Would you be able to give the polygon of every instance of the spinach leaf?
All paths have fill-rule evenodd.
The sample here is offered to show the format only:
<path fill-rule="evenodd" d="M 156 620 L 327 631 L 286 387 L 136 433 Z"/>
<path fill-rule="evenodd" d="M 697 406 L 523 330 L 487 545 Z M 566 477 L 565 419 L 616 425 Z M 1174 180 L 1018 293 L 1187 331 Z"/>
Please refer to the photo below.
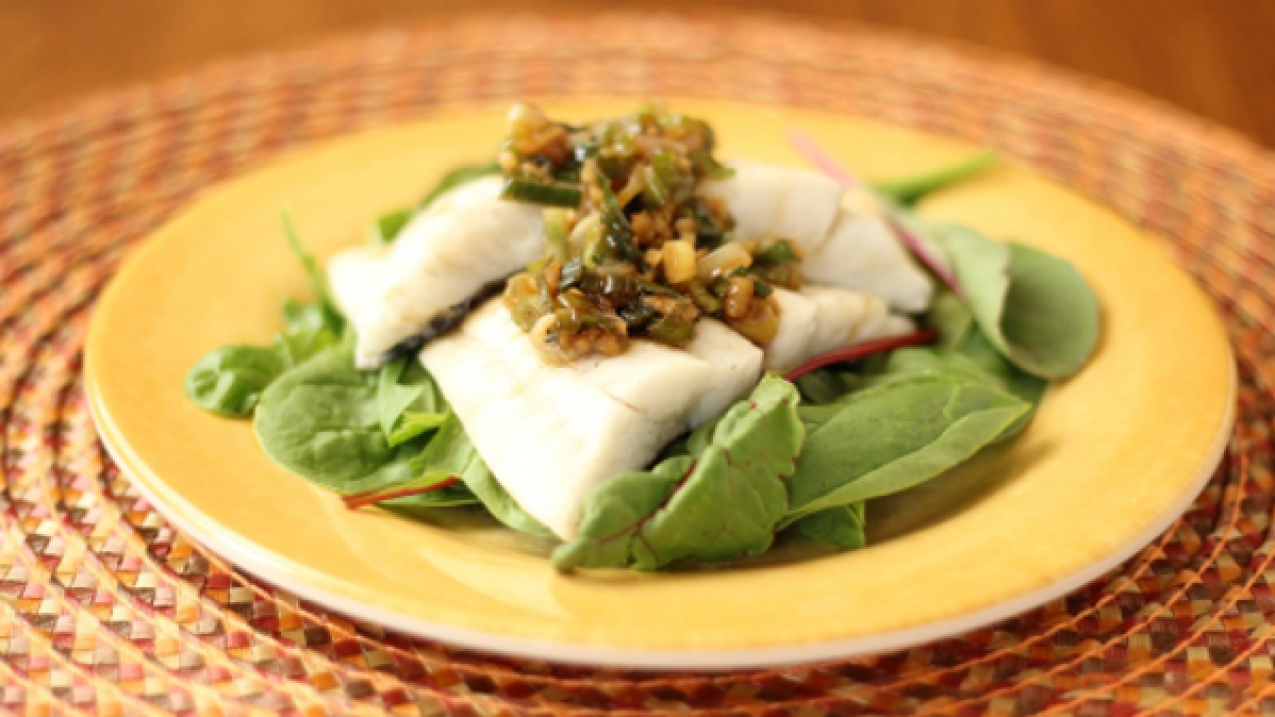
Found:
<path fill-rule="evenodd" d="M 354 365 L 352 351 L 347 343 L 326 350 L 277 379 L 262 395 L 254 427 L 263 449 L 279 465 L 311 481 L 345 494 L 354 493 L 408 480 L 422 475 L 411 463 L 424 446 L 422 438 L 390 448 L 380 427 L 377 402 L 378 374 L 359 371 Z"/>
<path fill-rule="evenodd" d="M 396 446 L 440 426 L 446 417 L 447 405 L 433 379 L 418 361 L 406 357 L 386 364 L 379 370 L 377 388 L 377 401 L 378 419 L 390 447 Z"/>
<path fill-rule="evenodd" d="M 440 427 L 447 419 L 447 413 L 432 413 L 409 411 L 404 411 L 397 420 L 393 429 L 387 437 L 388 444 L 392 447 L 406 442 Z"/>
<path fill-rule="evenodd" d="M 912 176 L 872 183 L 872 188 L 879 194 L 902 205 L 911 205 L 933 192 L 958 183 L 989 169 L 998 163 L 998 158 L 995 152 L 986 150 L 952 165 Z"/>
<path fill-rule="evenodd" d="M 320 303 L 324 325 L 332 329 L 334 333 L 339 333 L 344 324 L 344 320 L 332 296 L 326 277 L 314 257 L 301 242 L 289 213 L 285 211 L 281 215 L 287 242 L 306 272 Z"/>
<path fill-rule="evenodd" d="M 547 538 L 553 534 L 537 521 L 522 510 L 497 481 L 476 450 L 458 418 L 450 411 L 436 433 L 420 454 L 410 462 L 416 475 L 453 476 L 459 478 L 497 520 L 514 530 Z"/>
<path fill-rule="evenodd" d="M 766 550 L 773 540 L 775 526 L 788 507 L 783 477 L 791 474 L 805 433 L 796 412 L 799 397 L 794 386 L 778 377 L 765 377 L 749 398 L 734 405 L 708 429 L 694 433 L 686 443 L 690 454 L 666 459 L 649 472 L 625 473 L 597 487 L 584 498 L 579 536 L 555 550 L 552 562 L 560 569 L 631 566 L 648 571 L 686 557 L 715 562 Z"/>
<path fill-rule="evenodd" d="M 388 244 L 393 242 L 402 230 L 414 216 L 415 211 L 411 209 L 401 209 L 380 216 L 373 225 L 372 234 L 375 242 L 381 244 Z"/>
<path fill-rule="evenodd" d="M 402 385 L 398 382 L 411 358 L 406 357 L 384 364 L 378 372 L 376 403 L 379 423 L 387 440 L 394 431 L 395 425 L 401 416 L 421 395 L 426 388 L 422 385 Z"/>
<path fill-rule="evenodd" d="M 315 321 L 316 307 L 285 302 L 284 309 L 286 331 L 277 335 L 270 346 L 233 345 L 217 349 L 204 356 L 187 374 L 184 380 L 184 390 L 190 400 L 210 412 L 227 417 L 243 417 L 249 415 L 257 404 L 263 391 L 276 379 L 288 370 L 302 363 L 318 353 L 339 343 L 339 337 Z"/>
<path fill-rule="evenodd" d="M 793 526 L 802 536 L 811 541 L 833 544 L 848 549 L 858 549 L 866 546 L 866 504 L 860 501 L 826 509 L 807 516 L 796 521 Z"/>
<path fill-rule="evenodd" d="M 298 366 L 323 351 L 341 344 L 342 334 L 323 323 L 315 324 L 312 318 L 315 313 L 322 315 L 322 310 L 314 305 L 304 307 L 306 319 L 288 318 L 289 305 L 285 303 L 285 331 L 275 337 L 271 347 L 287 362 L 289 367 Z"/>
<path fill-rule="evenodd" d="M 291 299 L 285 299 L 282 306 L 285 333 L 296 334 L 315 332 L 326 330 L 334 334 L 341 334 L 340 327 L 332 327 L 327 322 L 327 317 L 320 303 L 301 304 Z"/>
<path fill-rule="evenodd" d="M 371 230 L 373 241 L 379 244 L 389 244 L 394 242 L 404 229 L 417 214 L 425 210 L 445 193 L 461 185 L 484 176 L 500 173 L 501 169 L 498 163 L 491 162 L 481 164 L 462 166 L 449 171 L 417 205 L 388 212 L 378 217 Z"/>
<path fill-rule="evenodd" d="M 891 357 L 885 373 L 868 379 L 870 385 L 901 381 L 917 377 L 954 378 L 972 383 L 979 383 L 1002 391 L 1026 403 L 1027 410 L 998 437 L 998 441 L 1007 439 L 1020 433 L 1030 421 L 1048 385 L 1047 381 L 1024 372 L 1008 362 L 976 331 L 957 349 L 933 348 L 917 349 L 913 348 L 897 350 Z"/>
<path fill-rule="evenodd" d="M 1026 246 L 996 242 L 968 228 L 956 225 L 927 224 L 930 237 L 939 243 L 948 257 L 966 297 L 967 305 L 974 320 L 992 346 L 1026 372 L 1042 378 L 1062 378 L 1073 374 L 1082 367 L 1094 350 L 1098 339 L 1099 319 L 1097 299 L 1081 276 L 1070 263 Z"/>
<path fill-rule="evenodd" d="M 498 162 L 491 162 L 457 167 L 445 174 L 439 182 L 421 201 L 416 208 L 418 212 L 426 209 L 445 193 L 461 185 L 482 177 L 500 173 L 501 168 Z"/>
<path fill-rule="evenodd" d="M 956 376 L 920 375 L 868 388 L 826 408 L 835 408 L 810 429 L 793 477 L 788 481 L 790 512 L 784 519 L 785 526 L 802 517 L 830 508 L 898 492 L 930 479 L 965 460 L 994 441 L 1030 409 L 1027 403 L 981 381 Z"/>
<path fill-rule="evenodd" d="M 352 347 L 347 342 L 329 349 L 275 381 L 263 394 L 254 427 L 263 449 L 276 463 L 308 480 L 346 495 L 370 491 L 430 486 L 454 475 L 464 483 L 384 502 L 390 508 L 450 506 L 481 502 L 496 518 L 512 528 L 537 535 L 550 535 L 546 529 L 524 513 L 491 475 L 455 416 L 448 411 L 428 372 L 413 362 L 398 362 L 377 372 L 363 372 L 354 367 Z M 390 435 L 386 435 L 382 421 L 388 412 L 395 419 Z M 434 427 L 439 430 L 432 438 L 421 435 Z M 416 412 L 398 406 L 426 409 Z"/>
<path fill-rule="evenodd" d="M 202 358 L 185 376 L 183 387 L 188 398 L 202 408 L 218 415 L 230 417 L 241 417 L 249 415 L 257 405 L 263 392 L 268 386 L 291 366 L 290 362 L 273 347 L 261 347 L 246 345 L 231 345 L 214 350 Z"/>

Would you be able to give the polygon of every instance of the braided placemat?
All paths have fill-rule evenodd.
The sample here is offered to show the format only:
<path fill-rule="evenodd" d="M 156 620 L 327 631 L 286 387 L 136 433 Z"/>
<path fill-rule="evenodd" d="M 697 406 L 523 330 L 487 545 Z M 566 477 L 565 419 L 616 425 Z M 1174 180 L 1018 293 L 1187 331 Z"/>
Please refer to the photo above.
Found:
<path fill-rule="evenodd" d="M 748 713 L 764 715 L 883 714 L 937 715 L 1274 713 L 1272 618 L 1272 418 L 1275 402 L 1275 160 L 1234 136 L 1120 91 L 1012 60 L 837 25 L 816 27 L 762 16 L 684 18 L 613 15 L 590 18 L 476 17 L 405 31 L 383 31 L 306 50 L 226 64 L 173 81 L 108 95 L 53 116 L 0 128 L 0 433 L 3 437 L 4 535 L 0 571 L 0 710 L 20 714 L 423 714 Z M 1228 324 L 1241 366 L 1239 421 L 1225 463 L 1186 516 L 1139 556 L 1082 591 L 999 625 L 908 651 L 803 668 L 714 674 L 663 674 L 589 669 L 491 658 L 393 634 L 330 613 L 245 575 L 174 531 L 115 469 L 96 441 L 80 382 L 80 352 L 94 297 L 124 255 L 143 237 L 209 185 L 299 146 L 359 128 L 408 118 L 442 105 L 549 95 L 619 94 L 741 99 L 862 114 L 994 146 L 1015 160 L 1101 200 L 1157 236 L 1213 297 Z"/>

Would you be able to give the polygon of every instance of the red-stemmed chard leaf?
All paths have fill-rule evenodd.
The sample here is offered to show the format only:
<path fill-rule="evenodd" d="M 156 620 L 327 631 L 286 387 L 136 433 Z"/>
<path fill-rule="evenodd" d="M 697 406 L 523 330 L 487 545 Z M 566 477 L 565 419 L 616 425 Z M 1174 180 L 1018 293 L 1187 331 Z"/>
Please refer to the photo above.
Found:
<path fill-rule="evenodd" d="M 857 189 L 862 187 L 863 183 L 840 166 L 838 162 L 822 149 L 814 139 L 800 130 L 793 129 L 789 133 L 789 143 L 821 171 L 846 189 Z"/>
<path fill-rule="evenodd" d="M 369 505 L 374 505 L 391 500 L 404 498 L 423 494 L 442 489 L 460 483 L 460 478 L 456 476 L 450 476 L 441 480 L 435 475 L 401 484 L 381 487 L 344 496 L 343 501 L 346 507 L 351 510 L 356 510 Z"/>
<path fill-rule="evenodd" d="M 813 371 L 832 365 L 860 360 L 872 355 L 892 351 L 898 348 L 928 344 L 937 340 L 939 335 L 936 329 L 927 329 L 913 333 L 870 341 L 834 350 L 814 357 L 784 375 L 785 379 L 792 382 Z"/>

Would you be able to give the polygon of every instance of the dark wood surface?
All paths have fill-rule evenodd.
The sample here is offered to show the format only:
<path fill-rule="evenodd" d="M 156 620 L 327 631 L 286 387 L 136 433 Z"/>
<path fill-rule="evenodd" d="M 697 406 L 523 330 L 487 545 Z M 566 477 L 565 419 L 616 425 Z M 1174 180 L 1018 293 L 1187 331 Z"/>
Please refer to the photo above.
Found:
<path fill-rule="evenodd" d="M 661 10 L 693 8 L 724 12 L 761 9 L 791 15 L 852 20 L 1003 50 L 1118 82 L 1239 130 L 1269 147 L 1275 147 L 1275 0 L 735 0 L 646 1 L 643 6 Z M 0 0 L 0 120 L 55 107 L 83 94 L 172 75 L 197 65 L 251 51 L 292 47 L 334 34 L 393 23 L 427 22 L 462 8 L 497 8 L 515 11 L 569 11 L 618 6 L 615 2 L 505 0 L 463 3 L 434 0 Z"/>

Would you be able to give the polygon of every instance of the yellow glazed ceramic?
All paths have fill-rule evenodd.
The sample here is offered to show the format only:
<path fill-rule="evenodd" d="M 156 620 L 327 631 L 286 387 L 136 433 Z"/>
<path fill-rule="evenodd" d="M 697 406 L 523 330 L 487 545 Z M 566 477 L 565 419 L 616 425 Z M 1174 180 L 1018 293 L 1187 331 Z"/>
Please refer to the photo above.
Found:
<path fill-rule="evenodd" d="M 490 157 L 503 131 L 502 111 L 455 111 L 346 139 L 289 158 L 211 192 L 161 230 L 128 262 L 100 301 L 89 338 L 86 371 L 101 437 L 124 471 L 182 530 L 270 582 L 342 611 L 413 633 L 475 647 L 565 661 L 660 667 L 729 667 L 805 661 L 894 648 L 958 632 L 1022 611 L 1097 577 L 1148 542 L 1188 505 L 1217 463 L 1229 431 L 1235 391 L 1233 360 L 1221 325 L 1204 297 L 1157 246 L 1110 210 L 1025 172 L 1002 168 L 929 201 L 923 212 L 1046 249 L 1075 263 L 1097 292 L 1103 310 L 1103 337 L 1093 362 L 1074 379 L 1051 387 L 1030 430 L 1008 445 L 989 450 L 944 478 L 869 506 L 870 548 L 845 554 L 790 545 L 731 569 L 650 575 L 615 571 L 560 576 L 545 559 L 548 549 L 467 513 L 446 513 L 422 523 L 374 510 L 348 512 L 337 498 L 274 466 L 256 445 L 249 421 L 214 418 L 185 400 L 182 376 L 206 351 L 233 342 L 265 343 L 279 327 L 282 298 L 308 298 L 307 281 L 280 233 L 280 210 L 289 208 L 306 243 L 321 256 L 363 239 L 374 216 L 416 200 L 449 167 Z M 972 148 L 897 128 L 842 116 L 678 100 L 674 108 L 705 116 L 718 129 L 725 155 L 793 165 L 804 164 L 783 139 L 790 128 L 802 127 L 846 166 L 872 178 L 929 168 L 963 156 Z M 579 118 L 627 112 L 634 101 L 545 103 L 553 114 Z"/>

